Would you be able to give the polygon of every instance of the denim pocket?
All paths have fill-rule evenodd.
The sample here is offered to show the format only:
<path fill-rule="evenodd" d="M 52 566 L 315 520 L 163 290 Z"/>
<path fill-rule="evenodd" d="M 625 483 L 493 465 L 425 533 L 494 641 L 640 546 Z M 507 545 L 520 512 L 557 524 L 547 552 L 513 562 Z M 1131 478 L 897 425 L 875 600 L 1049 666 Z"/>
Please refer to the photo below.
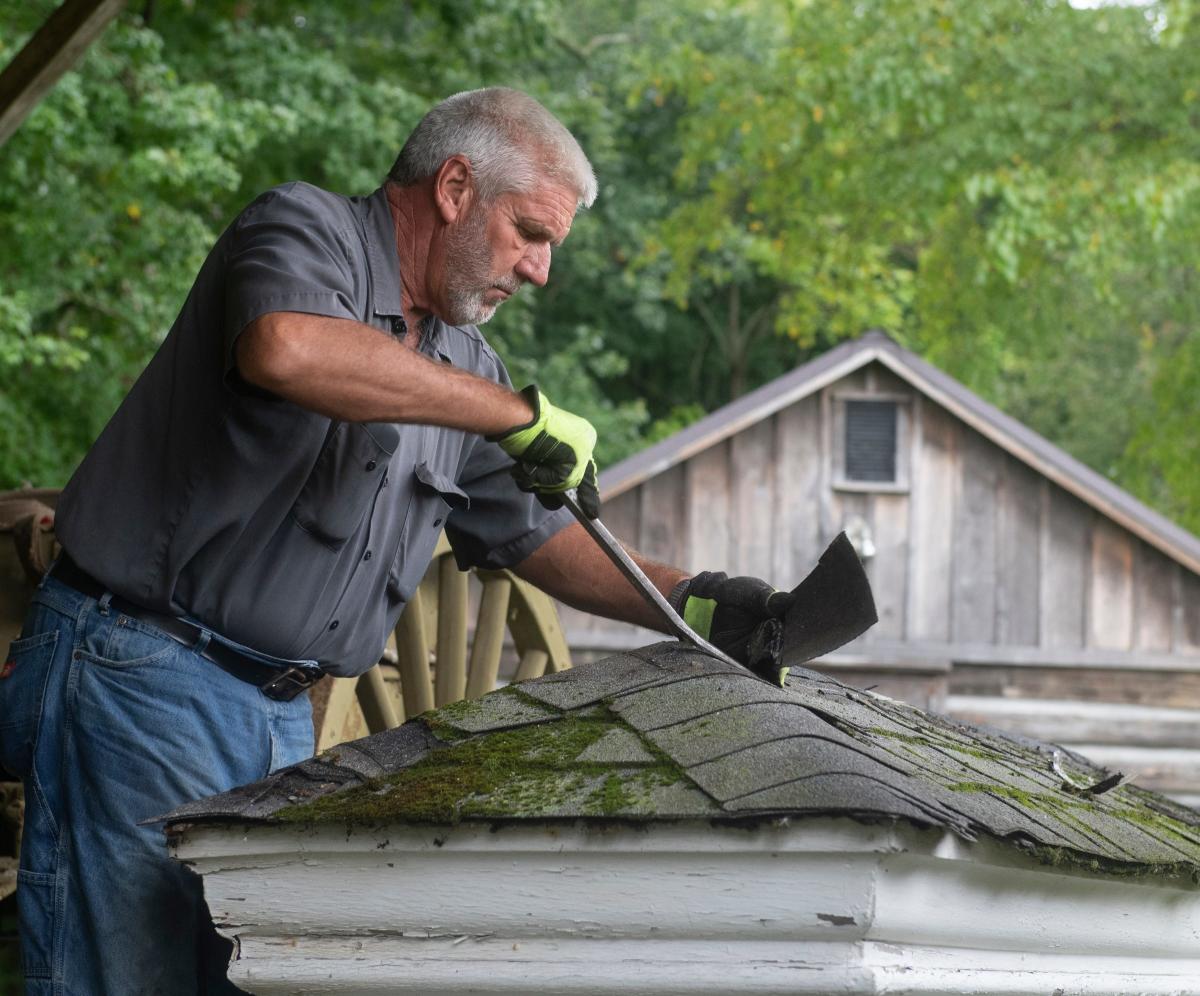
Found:
<path fill-rule="evenodd" d="M 43 693 L 59 635 L 54 629 L 12 643 L 0 671 L 0 767 L 23 779 L 29 775 L 40 719 Z"/>
<path fill-rule="evenodd" d="M 81 654 L 84 659 L 94 664 L 117 669 L 130 669 L 166 662 L 181 650 L 186 649 L 179 642 L 159 631 L 127 616 L 118 614 L 105 635 L 100 636 L 92 645 L 85 646 Z"/>
<path fill-rule="evenodd" d="M 389 423 L 340 423 L 327 441 L 292 509 L 292 516 L 297 525 L 325 545 L 335 549 L 341 546 L 356 530 L 371 506 L 387 471 L 389 461 L 399 440 L 399 428 Z"/>
<path fill-rule="evenodd" d="M 20 943 L 23 972 L 28 979 L 49 979 L 52 975 L 52 958 L 54 935 L 54 907 L 55 875 L 35 872 L 22 869 L 18 871 L 16 897 L 18 910 Z"/>

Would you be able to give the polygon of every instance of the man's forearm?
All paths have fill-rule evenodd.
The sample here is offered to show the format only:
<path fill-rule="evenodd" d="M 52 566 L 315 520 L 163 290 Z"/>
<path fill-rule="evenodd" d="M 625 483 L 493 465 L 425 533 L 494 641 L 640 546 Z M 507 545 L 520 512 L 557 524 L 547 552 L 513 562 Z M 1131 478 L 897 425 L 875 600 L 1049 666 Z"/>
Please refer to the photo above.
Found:
<path fill-rule="evenodd" d="M 532 419 L 529 403 L 520 395 L 497 383 L 431 360 L 387 334 L 354 321 L 281 311 L 263 316 L 244 329 L 235 348 L 239 372 L 248 381 L 305 408 L 345 422 L 400 422 L 432 424 L 487 434 L 499 433 Z"/>
<path fill-rule="evenodd" d="M 556 534 L 514 569 L 518 575 L 566 604 L 586 612 L 635 624 L 667 633 L 661 614 L 651 607 L 580 525 L 573 523 Z M 654 562 L 630 550 L 634 559 L 662 593 L 667 596 L 678 582 L 688 576 L 683 570 Z"/>

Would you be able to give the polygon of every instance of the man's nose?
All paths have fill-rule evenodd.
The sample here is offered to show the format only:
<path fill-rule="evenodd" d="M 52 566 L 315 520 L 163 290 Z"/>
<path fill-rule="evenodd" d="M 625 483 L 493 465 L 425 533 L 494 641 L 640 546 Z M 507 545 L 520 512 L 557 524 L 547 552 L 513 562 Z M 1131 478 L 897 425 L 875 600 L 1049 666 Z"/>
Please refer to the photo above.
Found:
<path fill-rule="evenodd" d="M 520 278 L 541 288 L 547 282 L 551 259 L 551 251 L 550 246 L 543 243 L 533 243 L 529 247 L 516 266 L 515 271 Z"/>

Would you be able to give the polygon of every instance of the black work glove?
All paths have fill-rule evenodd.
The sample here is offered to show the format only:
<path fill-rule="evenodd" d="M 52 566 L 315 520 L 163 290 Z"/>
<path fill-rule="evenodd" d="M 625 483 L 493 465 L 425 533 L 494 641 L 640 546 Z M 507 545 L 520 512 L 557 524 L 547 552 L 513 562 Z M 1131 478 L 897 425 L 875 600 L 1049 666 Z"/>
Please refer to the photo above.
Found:
<path fill-rule="evenodd" d="M 782 617 L 791 605 L 792 595 L 788 592 L 778 591 L 765 581 L 750 577 L 729 578 L 724 572 L 703 572 L 676 586 L 669 599 L 673 607 L 698 634 L 763 678 L 782 687 L 787 671 L 780 663 L 783 630 Z"/>

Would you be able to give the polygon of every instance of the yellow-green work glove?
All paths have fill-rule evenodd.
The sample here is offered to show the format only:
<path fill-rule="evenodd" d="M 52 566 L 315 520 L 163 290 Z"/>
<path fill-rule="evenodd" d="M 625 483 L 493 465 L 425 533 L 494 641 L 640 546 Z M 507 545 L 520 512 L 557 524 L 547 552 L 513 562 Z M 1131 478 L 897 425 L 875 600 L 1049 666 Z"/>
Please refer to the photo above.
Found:
<path fill-rule="evenodd" d="M 561 507 L 562 501 L 556 496 L 573 488 L 577 490 L 578 504 L 590 518 L 598 518 L 600 506 L 593 453 L 597 438 L 596 431 L 588 421 L 567 411 L 554 407 L 534 384 L 521 391 L 533 410 L 534 416 L 530 422 L 485 438 L 499 444 L 504 451 L 516 461 L 511 472 L 521 491 L 535 493 L 543 505 L 552 509 Z"/>

